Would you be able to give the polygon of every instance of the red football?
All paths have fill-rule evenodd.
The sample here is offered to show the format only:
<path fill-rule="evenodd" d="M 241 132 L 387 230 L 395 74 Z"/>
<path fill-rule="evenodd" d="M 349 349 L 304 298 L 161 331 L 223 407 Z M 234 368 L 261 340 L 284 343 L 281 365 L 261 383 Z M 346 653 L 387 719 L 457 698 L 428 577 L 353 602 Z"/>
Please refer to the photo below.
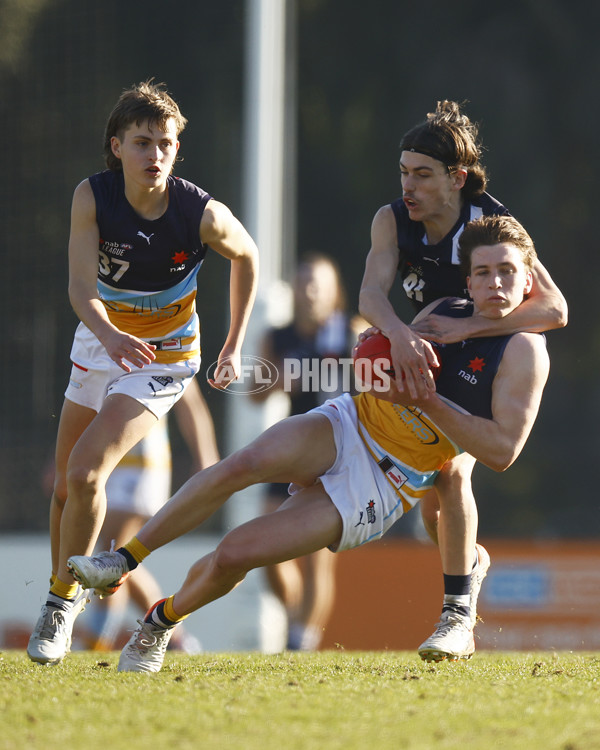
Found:
<path fill-rule="evenodd" d="M 379 333 L 368 337 L 357 345 L 354 354 L 354 363 L 355 373 L 359 381 L 368 384 L 383 383 L 383 376 L 394 378 L 396 374 L 392 365 L 390 340 L 383 334 Z M 442 366 L 430 367 L 433 378 L 437 380 Z M 433 345 L 439 362 L 440 358 L 439 349 Z"/>
<path fill-rule="evenodd" d="M 383 383 L 383 373 L 391 378 L 395 377 L 392 365 L 390 343 L 389 338 L 379 333 L 368 337 L 358 344 L 354 352 L 354 365 L 356 377 L 363 383 L 368 384 Z"/>

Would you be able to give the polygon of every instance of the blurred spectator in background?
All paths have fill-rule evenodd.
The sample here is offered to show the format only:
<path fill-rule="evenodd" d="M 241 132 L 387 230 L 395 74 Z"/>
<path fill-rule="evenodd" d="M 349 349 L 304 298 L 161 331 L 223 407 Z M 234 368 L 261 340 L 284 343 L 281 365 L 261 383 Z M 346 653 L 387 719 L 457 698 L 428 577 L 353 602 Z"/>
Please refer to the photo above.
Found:
<path fill-rule="evenodd" d="M 327 368 L 332 377 L 325 393 L 320 388 L 320 362 L 326 358 L 349 357 L 359 331 L 366 327 L 365 321 L 349 318 L 345 291 L 339 267 L 334 260 L 325 254 L 310 251 L 300 259 L 293 282 L 293 319 L 287 326 L 268 330 L 263 343 L 262 356 L 277 366 L 280 376 L 275 388 L 284 389 L 285 362 L 308 360 L 302 364 L 318 375 L 303 383 L 303 377 L 288 378 L 292 388 L 289 393 L 289 415 L 303 414 L 342 392 L 342 376 L 339 370 Z M 318 648 L 334 604 L 335 592 L 335 556 L 326 548 L 310 555 L 265 568 L 268 584 L 285 608 L 288 624 L 287 648 L 293 650 L 314 650 Z M 269 484 L 266 495 L 266 512 L 276 511 L 289 494 L 287 484 Z M 271 389 L 255 394 L 256 399 L 263 400 L 271 394 Z"/>

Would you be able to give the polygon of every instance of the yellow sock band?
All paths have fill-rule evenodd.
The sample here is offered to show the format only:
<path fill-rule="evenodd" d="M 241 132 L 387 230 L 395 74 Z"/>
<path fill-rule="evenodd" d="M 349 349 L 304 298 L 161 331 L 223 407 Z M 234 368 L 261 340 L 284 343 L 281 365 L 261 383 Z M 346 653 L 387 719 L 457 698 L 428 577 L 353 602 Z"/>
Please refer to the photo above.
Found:
<path fill-rule="evenodd" d="M 174 622 L 179 622 L 183 620 L 190 615 L 185 615 L 181 616 L 176 613 L 173 606 L 174 595 L 167 598 L 164 603 L 164 613 L 166 617 L 170 620 Z"/>
<path fill-rule="evenodd" d="M 137 563 L 141 563 L 146 557 L 150 555 L 150 551 L 136 538 L 138 537 L 133 537 L 124 547 L 131 555 L 135 559 Z"/>
<path fill-rule="evenodd" d="M 50 593 L 67 600 L 74 599 L 78 593 L 79 585 L 77 582 L 70 584 L 65 583 L 56 577 L 50 589 Z"/>

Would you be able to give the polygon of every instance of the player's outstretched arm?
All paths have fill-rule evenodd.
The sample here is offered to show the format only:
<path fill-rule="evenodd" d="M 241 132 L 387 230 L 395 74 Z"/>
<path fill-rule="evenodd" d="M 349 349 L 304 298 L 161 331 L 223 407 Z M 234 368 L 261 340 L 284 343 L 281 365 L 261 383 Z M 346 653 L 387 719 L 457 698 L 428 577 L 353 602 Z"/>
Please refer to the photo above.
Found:
<path fill-rule="evenodd" d="M 239 220 L 235 218 L 227 206 L 212 199 L 206 206 L 200 226 L 200 236 L 202 241 L 231 262 L 230 285 L 230 325 L 227 337 L 218 359 L 219 363 L 215 372 L 215 380 L 223 387 L 239 376 L 241 364 L 241 349 L 256 294 L 258 282 L 258 250 L 254 242 Z"/>

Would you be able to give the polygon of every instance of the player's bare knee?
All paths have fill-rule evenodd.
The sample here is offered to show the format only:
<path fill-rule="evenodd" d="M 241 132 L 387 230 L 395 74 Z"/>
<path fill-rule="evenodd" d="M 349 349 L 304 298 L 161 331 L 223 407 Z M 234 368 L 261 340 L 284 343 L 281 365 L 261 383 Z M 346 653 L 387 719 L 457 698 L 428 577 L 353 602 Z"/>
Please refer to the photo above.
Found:
<path fill-rule="evenodd" d="M 80 498 L 85 498 L 96 495 L 100 487 L 100 478 L 98 472 L 90 469 L 87 466 L 79 466 L 69 467 L 67 472 L 66 483 L 67 493 L 70 501 L 76 501 Z"/>
<path fill-rule="evenodd" d="M 53 501 L 59 509 L 63 510 L 67 497 L 67 481 L 64 474 L 56 474 L 53 487 Z"/>
<path fill-rule="evenodd" d="M 230 581 L 239 582 L 244 579 L 249 569 L 243 550 L 232 540 L 226 536 L 221 542 L 215 550 L 212 562 L 213 571 L 217 577 Z"/>
<path fill-rule="evenodd" d="M 238 451 L 227 460 L 228 466 L 228 475 L 233 480 L 236 485 L 247 486 L 264 481 L 264 477 L 268 472 L 270 462 L 269 457 L 265 451 L 252 445 Z"/>
<path fill-rule="evenodd" d="M 443 466 L 436 479 L 435 484 L 438 494 L 441 492 L 450 493 L 463 491 L 464 488 L 470 487 L 474 461 L 470 456 L 464 454 L 457 459 L 448 462 Z"/>
<path fill-rule="evenodd" d="M 463 474 L 457 467 L 455 467 L 450 463 L 443 467 L 436 479 L 436 488 L 449 488 L 461 485 L 464 479 Z"/>

